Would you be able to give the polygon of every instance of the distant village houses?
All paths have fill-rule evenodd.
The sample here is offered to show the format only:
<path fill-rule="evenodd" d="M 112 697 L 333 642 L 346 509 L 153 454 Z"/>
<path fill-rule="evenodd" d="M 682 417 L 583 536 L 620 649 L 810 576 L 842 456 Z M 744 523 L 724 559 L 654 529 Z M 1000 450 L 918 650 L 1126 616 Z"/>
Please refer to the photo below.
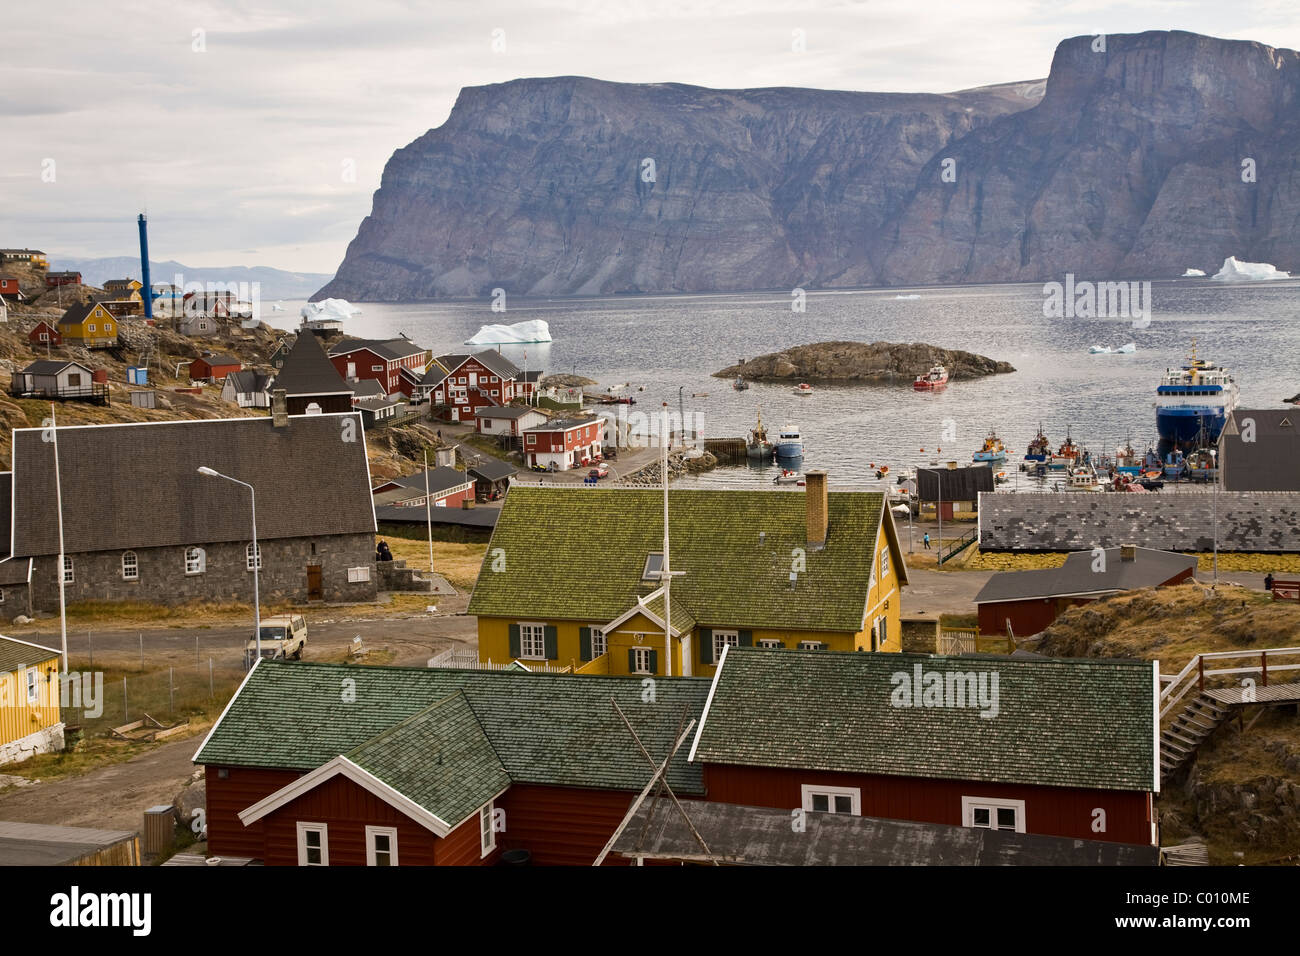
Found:
<path fill-rule="evenodd" d="M 235 370 L 225 376 L 221 394 L 223 400 L 237 404 L 240 408 L 270 408 L 272 387 L 275 378 L 271 373 L 252 369 Z"/>
<path fill-rule="evenodd" d="M 96 372 L 84 365 L 75 361 L 46 359 L 33 362 L 12 376 L 10 390 L 12 396 L 24 398 L 85 401 L 97 404 L 108 404 L 109 396 L 106 372 Z"/>
<path fill-rule="evenodd" d="M 28 334 L 29 343 L 34 347 L 40 347 L 61 346 L 63 341 L 62 336 L 57 327 L 41 319 Z"/>
<path fill-rule="evenodd" d="M 58 321 L 58 329 L 63 341 L 70 345 L 76 345 L 87 349 L 108 348 L 117 346 L 118 329 L 118 319 L 101 303 L 89 303 L 71 306 Z"/>
<path fill-rule="evenodd" d="M 339 413 L 352 411 L 353 389 L 345 381 L 326 353 L 318 338 L 309 334 L 299 334 L 287 353 L 276 377 L 276 389 L 285 391 L 290 415 L 316 413 Z"/>
<path fill-rule="evenodd" d="M 192 381 L 223 382 L 228 375 L 241 371 L 242 362 L 235 356 L 223 353 L 207 353 L 191 362 L 189 366 L 189 376 Z"/>
<path fill-rule="evenodd" d="M 77 271 L 54 271 L 46 273 L 45 284 L 47 289 L 55 288 L 59 286 L 68 285 L 82 285 L 82 274 Z"/>
<path fill-rule="evenodd" d="M 23 302 L 26 298 L 20 287 L 19 279 L 12 276 L 0 275 L 0 298 L 7 298 L 16 302 Z"/>
<path fill-rule="evenodd" d="M 339 374 L 346 380 L 373 380 L 379 383 L 387 395 L 398 393 L 408 397 L 418 392 L 429 360 L 427 351 L 404 337 L 384 340 L 344 340 L 330 347 L 328 354 Z"/>
<path fill-rule="evenodd" d="M 47 256 L 40 250 L 24 249 L 0 249 L 0 264 L 11 263 L 28 265 L 36 269 L 47 270 L 49 265 Z"/>
<path fill-rule="evenodd" d="M 535 387 L 536 375 L 526 376 L 515 364 L 498 352 L 490 349 L 471 354 L 449 354 L 435 358 L 423 378 L 418 391 L 433 404 L 435 413 L 441 418 L 455 422 L 472 422 L 480 408 L 510 405 L 513 400 L 530 398 Z"/>

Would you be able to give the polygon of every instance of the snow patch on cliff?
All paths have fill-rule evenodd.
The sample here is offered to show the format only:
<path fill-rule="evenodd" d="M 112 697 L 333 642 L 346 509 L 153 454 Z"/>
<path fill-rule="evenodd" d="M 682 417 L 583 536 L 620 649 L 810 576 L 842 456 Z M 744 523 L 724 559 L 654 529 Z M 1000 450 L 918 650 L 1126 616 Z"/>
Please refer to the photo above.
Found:
<path fill-rule="evenodd" d="M 1225 259 L 1222 268 L 1211 278 L 1214 280 L 1236 282 L 1241 281 L 1258 281 L 1290 278 L 1290 273 L 1279 270 L 1271 264 L 1242 262 L 1230 256 Z"/>

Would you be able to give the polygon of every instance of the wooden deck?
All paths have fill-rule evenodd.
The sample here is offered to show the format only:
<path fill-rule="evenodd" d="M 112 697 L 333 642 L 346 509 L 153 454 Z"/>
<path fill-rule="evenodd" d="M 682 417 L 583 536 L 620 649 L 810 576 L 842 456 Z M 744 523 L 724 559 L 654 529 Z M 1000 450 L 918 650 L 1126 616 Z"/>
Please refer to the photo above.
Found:
<path fill-rule="evenodd" d="M 1225 705 L 1238 706 L 1253 704 L 1277 704 L 1300 703 L 1300 682 L 1246 688 L 1239 687 L 1223 688 L 1210 688 L 1203 691 L 1206 695 Z"/>
<path fill-rule="evenodd" d="M 140 865 L 140 854 L 137 836 L 134 832 L 13 822 L 0 822 L 0 866 L 29 865 L 61 865 L 128 866 Z"/>

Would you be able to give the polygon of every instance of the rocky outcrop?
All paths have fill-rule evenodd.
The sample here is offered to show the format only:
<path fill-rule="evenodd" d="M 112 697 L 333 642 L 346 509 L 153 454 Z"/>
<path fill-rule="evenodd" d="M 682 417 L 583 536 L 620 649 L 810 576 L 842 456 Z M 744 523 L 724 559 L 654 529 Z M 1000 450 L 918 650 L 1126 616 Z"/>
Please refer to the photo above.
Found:
<path fill-rule="evenodd" d="M 495 287 L 514 295 L 774 289 L 1058 279 L 1066 272 L 1106 279 L 1177 276 L 1190 266 L 1212 273 L 1228 255 L 1300 271 L 1300 56 L 1297 52 L 1176 31 L 1063 40 L 1047 79 L 940 95 L 858 93 L 788 89 L 722 91 L 672 84 L 626 85 L 573 77 L 523 80 L 463 90 L 447 122 L 395 153 L 337 276 L 316 295 L 375 301 L 485 295 Z"/>
<path fill-rule="evenodd" d="M 1016 371 L 1010 364 L 965 351 L 944 349 L 919 343 L 904 344 L 884 342 L 869 343 L 837 341 L 798 346 L 747 360 L 714 373 L 716 377 L 740 377 L 756 381 L 795 381 L 802 382 L 886 384 L 912 382 L 916 375 L 926 373 L 934 363 L 945 365 L 952 380 L 966 379 Z"/>

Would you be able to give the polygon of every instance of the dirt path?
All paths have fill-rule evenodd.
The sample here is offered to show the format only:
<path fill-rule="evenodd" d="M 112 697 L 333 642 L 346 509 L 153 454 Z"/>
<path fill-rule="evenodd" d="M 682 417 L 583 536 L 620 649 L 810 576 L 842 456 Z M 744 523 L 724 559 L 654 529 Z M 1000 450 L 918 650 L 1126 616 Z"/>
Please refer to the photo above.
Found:
<path fill-rule="evenodd" d="M 152 806 L 171 803 L 176 794 L 189 783 L 197 767 L 190 762 L 203 737 L 197 736 L 163 744 L 130 760 L 102 767 L 84 774 L 12 789 L 0 794 L 0 819 L 7 821 L 128 830 L 140 830 L 144 810 Z"/>

